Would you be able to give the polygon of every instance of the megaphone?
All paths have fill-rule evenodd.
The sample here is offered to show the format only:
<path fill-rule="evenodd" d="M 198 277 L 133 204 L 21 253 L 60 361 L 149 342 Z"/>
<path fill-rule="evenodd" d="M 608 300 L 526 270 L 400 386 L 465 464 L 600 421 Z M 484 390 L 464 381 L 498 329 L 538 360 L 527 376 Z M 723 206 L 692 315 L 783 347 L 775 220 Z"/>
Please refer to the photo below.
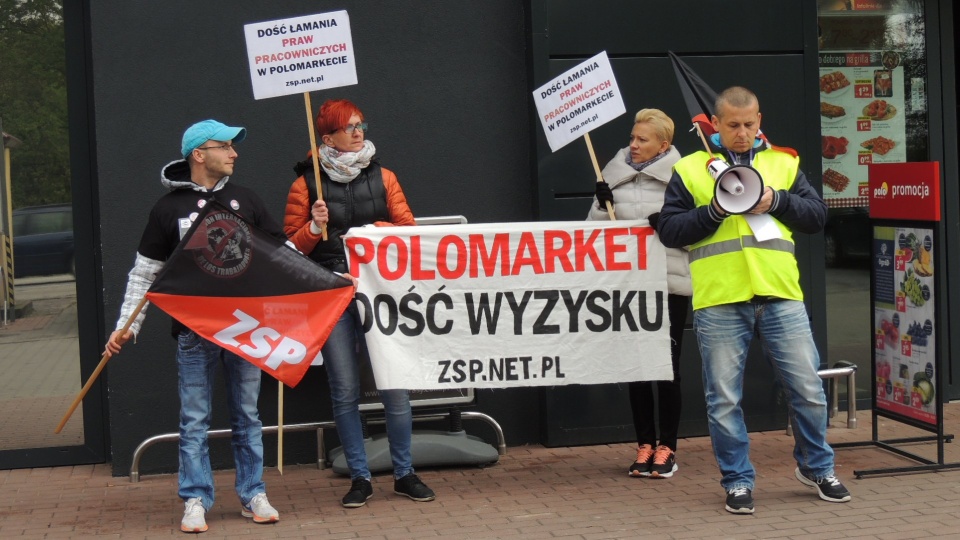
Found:
<path fill-rule="evenodd" d="M 757 205 L 762 197 L 764 190 L 764 183 L 759 172 L 748 165 L 730 165 L 718 158 L 712 158 L 707 164 L 708 171 L 715 180 L 714 196 L 718 206 L 725 212 L 729 214 L 746 214 Z"/>

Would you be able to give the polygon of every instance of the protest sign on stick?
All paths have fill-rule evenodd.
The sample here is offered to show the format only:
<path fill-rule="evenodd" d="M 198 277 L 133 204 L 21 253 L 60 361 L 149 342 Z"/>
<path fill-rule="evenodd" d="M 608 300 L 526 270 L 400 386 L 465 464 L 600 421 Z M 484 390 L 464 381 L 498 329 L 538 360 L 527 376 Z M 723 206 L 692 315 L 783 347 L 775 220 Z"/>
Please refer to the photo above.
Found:
<path fill-rule="evenodd" d="M 257 100 L 303 92 L 313 166 L 318 200 L 323 198 L 320 182 L 320 170 L 310 95 L 310 91 L 358 84 L 357 74 L 348 13 L 344 10 L 248 24 L 244 26 L 249 66 L 254 95 Z M 278 466 L 282 474 L 282 417 L 283 383 L 278 388 Z M 329 240 L 325 223 L 321 228 L 322 240 Z"/>
<path fill-rule="evenodd" d="M 533 92 L 534 101 L 550 148 L 554 152 L 583 135 L 599 182 L 604 181 L 588 132 L 623 114 L 626 110 L 606 52 L 604 51 L 571 69 L 555 77 Z M 608 201 L 607 209 L 611 219 L 615 219 L 612 205 Z"/>
<path fill-rule="evenodd" d="M 283 420 L 284 416 L 283 409 L 283 390 L 284 386 L 283 382 L 278 380 L 278 428 L 277 433 L 278 441 L 277 450 L 278 454 L 277 461 L 277 467 L 278 471 L 282 476 L 283 472 Z"/>
<path fill-rule="evenodd" d="M 257 100 L 303 92 L 318 196 L 322 199 L 319 165 L 309 91 L 358 84 L 349 18 L 345 10 L 331 12 L 248 24 L 244 25 L 248 60 L 254 96 Z M 322 226 L 322 239 L 327 240 L 326 226 Z"/>

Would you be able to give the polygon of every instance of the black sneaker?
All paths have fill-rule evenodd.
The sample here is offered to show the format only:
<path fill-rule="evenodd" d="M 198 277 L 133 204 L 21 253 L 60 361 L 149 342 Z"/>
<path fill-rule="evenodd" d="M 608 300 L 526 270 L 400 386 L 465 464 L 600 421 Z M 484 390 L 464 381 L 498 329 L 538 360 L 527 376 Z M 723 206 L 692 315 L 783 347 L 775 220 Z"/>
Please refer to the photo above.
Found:
<path fill-rule="evenodd" d="M 727 496 L 725 509 L 729 512 L 737 514 L 754 514 L 754 503 L 751 490 L 747 488 L 735 488 L 729 490 Z"/>
<path fill-rule="evenodd" d="M 395 481 L 394 486 L 395 493 L 405 496 L 415 501 L 420 502 L 432 501 L 436 497 L 434 492 L 422 482 L 416 474 L 411 473 Z"/>
<path fill-rule="evenodd" d="M 816 488 L 821 499 L 830 502 L 841 503 L 851 500 L 851 496 L 849 492 L 837 478 L 833 475 L 828 476 L 818 481 L 813 477 L 801 472 L 798 467 L 795 471 L 796 478 L 802 483 L 808 486 Z"/>
<path fill-rule="evenodd" d="M 645 477 L 650 475 L 650 470 L 654 455 L 654 449 L 652 445 L 648 444 L 638 445 L 635 461 L 628 470 L 628 475 L 632 477 Z"/>
<path fill-rule="evenodd" d="M 363 478 L 357 478 L 352 481 L 350 491 L 342 498 L 342 506 L 348 508 L 356 508 L 364 506 L 367 500 L 372 497 L 373 493 L 372 486 L 370 480 Z"/>
<path fill-rule="evenodd" d="M 649 476 L 651 479 L 664 478 L 670 478 L 678 469 L 676 462 L 675 452 L 665 445 L 659 445 L 655 451 L 649 471 Z"/>

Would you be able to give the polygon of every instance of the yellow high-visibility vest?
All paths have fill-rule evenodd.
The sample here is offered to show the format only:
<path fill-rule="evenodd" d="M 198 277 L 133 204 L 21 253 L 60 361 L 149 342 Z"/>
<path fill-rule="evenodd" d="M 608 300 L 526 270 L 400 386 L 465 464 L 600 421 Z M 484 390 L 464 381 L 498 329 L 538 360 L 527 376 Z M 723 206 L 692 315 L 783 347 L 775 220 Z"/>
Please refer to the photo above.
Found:
<path fill-rule="evenodd" d="M 791 230 L 773 218 L 783 237 L 760 242 L 756 239 L 745 218 L 739 215 L 733 215 L 726 218 L 715 233 L 690 247 L 690 268 L 693 292 L 693 309 L 697 309 L 749 300 L 755 296 L 768 296 L 802 301 L 803 295 L 799 282 L 799 273 Z M 756 154 L 752 166 L 760 173 L 765 185 L 777 190 L 789 190 L 797 176 L 799 158 L 774 149 L 767 149 Z M 700 151 L 679 160 L 675 167 L 698 207 L 710 204 L 714 194 L 714 180 L 706 168 L 707 161 L 714 156 Z"/>

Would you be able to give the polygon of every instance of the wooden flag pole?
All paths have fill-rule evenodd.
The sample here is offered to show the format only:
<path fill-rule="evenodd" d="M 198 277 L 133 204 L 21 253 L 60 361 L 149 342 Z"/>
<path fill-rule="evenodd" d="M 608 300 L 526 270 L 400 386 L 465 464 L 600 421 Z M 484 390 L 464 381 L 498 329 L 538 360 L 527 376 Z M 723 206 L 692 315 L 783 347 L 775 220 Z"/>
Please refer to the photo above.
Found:
<path fill-rule="evenodd" d="M 55 434 L 59 434 L 96 380 L 108 361 L 112 356 L 104 352 L 99 363 L 79 393 L 54 431 Z M 124 335 L 145 305 L 147 300 L 145 295 L 135 308 L 131 316 L 121 330 L 120 336 Z"/>
<path fill-rule="evenodd" d="M 602 182 L 603 180 L 602 173 L 594 151 L 590 137 L 589 132 L 584 134 L 584 138 L 591 158 L 591 160 L 597 176 L 597 182 Z M 608 214 L 611 220 L 616 220 L 616 218 L 612 204 L 608 200 L 606 203 Z"/>
<path fill-rule="evenodd" d="M 710 147 L 705 136 L 704 135 L 700 127 L 698 122 L 694 122 L 694 126 L 700 138 L 704 145 L 705 149 L 708 154 L 712 154 L 713 152 Z"/>
<path fill-rule="evenodd" d="M 278 437 L 278 463 L 277 468 L 281 475 L 283 474 L 283 403 L 284 383 L 278 380 L 278 429 L 277 433 Z"/>
<path fill-rule="evenodd" d="M 318 154 L 318 150 L 313 119 L 313 114 L 309 92 L 304 92 L 304 97 L 311 149 L 311 153 L 316 185 L 317 196 L 319 200 L 323 200 L 320 178 L 320 170 Z M 328 240 L 326 223 L 320 227 L 323 241 Z"/>

